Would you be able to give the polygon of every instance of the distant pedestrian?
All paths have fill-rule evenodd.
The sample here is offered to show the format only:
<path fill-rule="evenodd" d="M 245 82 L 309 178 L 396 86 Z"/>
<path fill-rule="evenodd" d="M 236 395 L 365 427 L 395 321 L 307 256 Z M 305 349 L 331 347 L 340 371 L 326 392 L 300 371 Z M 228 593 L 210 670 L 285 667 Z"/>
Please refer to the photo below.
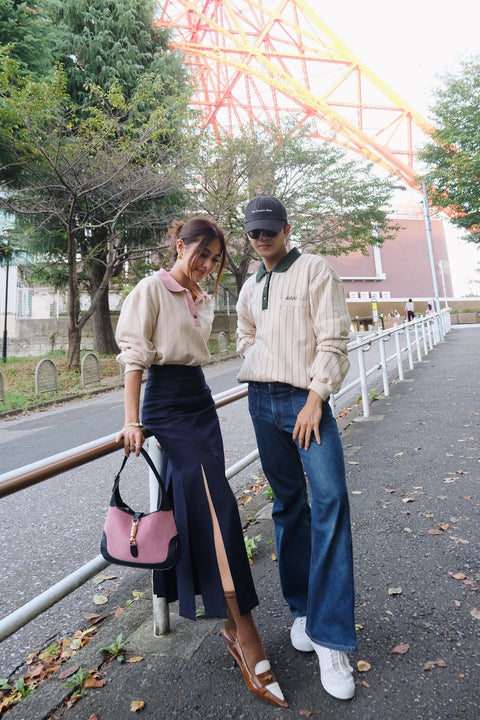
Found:
<path fill-rule="evenodd" d="M 432 304 L 428 303 L 427 309 L 425 313 L 427 315 L 431 315 L 435 313 L 434 308 L 433 310 Z M 433 319 L 430 319 L 429 323 L 432 327 L 433 323 Z"/>
<path fill-rule="evenodd" d="M 405 316 L 407 321 L 411 321 L 414 320 L 415 316 L 415 305 L 411 298 L 409 298 L 409 299 L 405 305 Z"/>

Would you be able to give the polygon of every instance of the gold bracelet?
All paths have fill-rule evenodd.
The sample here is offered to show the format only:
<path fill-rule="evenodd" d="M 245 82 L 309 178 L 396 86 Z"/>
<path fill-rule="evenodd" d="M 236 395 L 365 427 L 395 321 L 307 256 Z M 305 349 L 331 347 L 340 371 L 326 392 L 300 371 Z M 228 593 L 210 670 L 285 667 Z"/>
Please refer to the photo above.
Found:
<path fill-rule="evenodd" d="M 132 422 L 124 424 L 124 427 L 130 427 L 143 428 L 143 426 L 141 423 L 137 422 Z"/>

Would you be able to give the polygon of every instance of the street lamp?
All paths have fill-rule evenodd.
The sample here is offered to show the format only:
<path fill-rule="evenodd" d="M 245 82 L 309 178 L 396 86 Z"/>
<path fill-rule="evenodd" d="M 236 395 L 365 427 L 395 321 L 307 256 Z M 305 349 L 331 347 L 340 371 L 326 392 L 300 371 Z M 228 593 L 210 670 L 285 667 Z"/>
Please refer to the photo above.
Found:
<path fill-rule="evenodd" d="M 0 246 L 0 258 L 6 261 L 5 297 L 4 308 L 4 325 L 3 332 L 2 355 L 3 364 L 5 363 L 7 358 L 7 328 L 8 306 L 9 271 L 10 261 L 13 254 L 18 251 L 18 248 L 12 248 L 7 241 L 4 246 Z"/>
<path fill-rule="evenodd" d="M 7 324 L 8 302 L 8 292 L 9 270 L 9 257 L 7 253 L 6 260 L 6 270 L 5 293 L 4 321 L 3 338 L 2 355 L 3 363 L 7 362 L 6 361 L 7 355 Z"/>

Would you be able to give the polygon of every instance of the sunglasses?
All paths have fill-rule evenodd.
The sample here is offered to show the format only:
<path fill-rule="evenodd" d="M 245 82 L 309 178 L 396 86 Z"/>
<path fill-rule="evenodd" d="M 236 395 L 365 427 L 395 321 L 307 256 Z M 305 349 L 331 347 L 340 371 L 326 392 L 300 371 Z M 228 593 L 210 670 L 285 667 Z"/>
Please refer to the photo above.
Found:
<path fill-rule="evenodd" d="M 266 229 L 257 229 L 250 231 L 247 233 L 249 237 L 255 240 L 259 239 L 261 235 L 263 235 L 269 238 L 273 238 L 277 236 L 279 234 L 278 232 Z"/>

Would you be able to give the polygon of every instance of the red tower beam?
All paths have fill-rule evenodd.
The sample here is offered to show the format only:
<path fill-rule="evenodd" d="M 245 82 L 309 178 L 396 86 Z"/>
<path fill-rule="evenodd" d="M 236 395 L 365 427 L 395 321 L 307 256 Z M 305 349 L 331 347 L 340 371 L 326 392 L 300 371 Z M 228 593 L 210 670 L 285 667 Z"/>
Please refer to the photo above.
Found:
<path fill-rule="evenodd" d="M 434 127 L 359 60 L 348 48 L 320 19 L 304 0 L 158 0 L 158 25 L 175 29 L 171 47 L 180 51 L 186 56 L 196 88 L 193 102 L 201 111 L 203 127 L 211 125 L 219 138 L 224 133 L 231 135 L 241 126 L 260 123 L 267 127 L 273 122 L 278 125 L 282 116 L 288 114 L 296 117 L 299 125 L 309 123 L 314 137 L 334 142 L 365 157 L 400 177 L 414 188 L 416 153 Z"/>

